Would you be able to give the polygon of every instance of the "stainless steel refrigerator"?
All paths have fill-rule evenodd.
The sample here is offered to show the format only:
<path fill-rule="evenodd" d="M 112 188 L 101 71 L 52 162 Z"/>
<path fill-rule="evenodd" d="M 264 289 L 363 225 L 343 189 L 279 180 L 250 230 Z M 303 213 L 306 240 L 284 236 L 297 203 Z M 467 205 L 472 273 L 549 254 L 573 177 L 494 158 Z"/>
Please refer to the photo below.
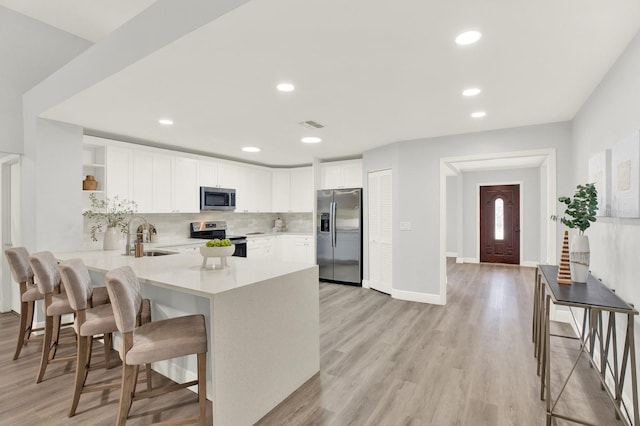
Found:
<path fill-rule="evenodd" d="M 351 188 L 349 189 L 319 190 L 317 194 L 317 262 L 319 266 L 319 276 L 321 280 L 362 286 L 362 188 Z"/>

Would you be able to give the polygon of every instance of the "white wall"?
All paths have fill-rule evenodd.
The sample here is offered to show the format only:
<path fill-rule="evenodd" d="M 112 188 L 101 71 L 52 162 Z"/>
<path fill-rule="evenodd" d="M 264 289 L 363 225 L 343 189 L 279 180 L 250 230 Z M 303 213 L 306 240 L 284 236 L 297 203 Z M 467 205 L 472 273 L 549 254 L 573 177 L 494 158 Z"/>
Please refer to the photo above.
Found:
<path fill-rule="evenodd" d="M 505 183 L 509 184 L 520 183 L 520 198 L 521 202 L 520 213 L 522 220 L 520 224 L 522 239 L 520 250 L 520 263 L 534 265 L 539 263 L 540 247 L 540 217 L 539 213 L 540 199 L 540 168 L 524 168 L 519 169 L 472 172 L 464 173 L 463 202 L 462 210 L 463 214 L 463 252 L 458 256 L 468 259 L 479 260 L 479 185 L 491 185 Z"/>
<path fill-rule="evenodd" d="M 22 113 L 22 95 L 46 77 L 89 47 L 91 43 L 85 40 L 0 6 L 0 57 L 2 61 L 0 68 L 0 151 L 15 153 L 22 153 L 23 148 Z"/>
<path fill-rule="evenodd" d="M 458 238 L 458 223 L 457 219 L 458 209 L 458 176 L 447 176 L 446 180 L 447 196 L 447 243 L 446 248 L 447 256 L 459 256 L 457 240 Z"/>
<path fill-rule="evenodd" d="M 565 122 L 449 136 L 401 142 L 365 152 L 363 156 L 363 169 L 365 173 L 385 165 L 394 165 L 394 194 L 393 282 L 396 289 L 440 297 L 440 159 L 445 158 L 547 149 L 555 149 L 559 166 L 557 176 L 559 193 L 567 193 L 571 187 L 572 166 L 571 147 L 571 123 Z M 412 232 L 397 231 L 397 225 L 401 221 L 412 222 Z"/>

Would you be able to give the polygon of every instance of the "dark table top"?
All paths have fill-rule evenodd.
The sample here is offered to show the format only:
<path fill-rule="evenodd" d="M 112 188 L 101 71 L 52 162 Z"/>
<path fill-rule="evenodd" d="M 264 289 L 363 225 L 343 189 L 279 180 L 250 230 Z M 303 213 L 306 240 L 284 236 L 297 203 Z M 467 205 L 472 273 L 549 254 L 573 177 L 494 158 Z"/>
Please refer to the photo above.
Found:
<path fill-rule="evenodd" d="M 624 301 L 595 277 L 589 274 L 587 283 L 577 283 L 573 282 L 569 285 L 562 284 L 558 284 L 557 279 L 558 265 L 537 265 L 543 276 L 543 279 L 552 294 L 554 301 L 559 304 L 574 305 L 580 305 L 600 307 L 607 310 L 623 311 L 634 314 L 638 314 L 638 311 Z"/>

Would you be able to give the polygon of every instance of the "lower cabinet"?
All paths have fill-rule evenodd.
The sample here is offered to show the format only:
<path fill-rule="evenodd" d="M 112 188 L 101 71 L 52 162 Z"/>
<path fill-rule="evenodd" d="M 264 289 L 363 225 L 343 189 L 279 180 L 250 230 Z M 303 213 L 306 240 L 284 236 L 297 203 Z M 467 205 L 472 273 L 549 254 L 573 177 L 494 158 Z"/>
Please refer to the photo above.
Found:
<path fill-rule="evenodd" d="M 247 240 L 247 257 L 251 259 L 276 259 L 276 245 L 277 241 L 276 237 L 268 236 L 267 237 L 249 238 Z"/>
<path fill-rule="evenodd" d="M 272 259 L 292 262 L 309 263 L 315 263 L 315 254 L 313 236 L 287 235 L 276 235 L 278 236 L 254 237 L 248 238 L 247 247 L 247 257 L 255 259 L 263 258 L 264 259 Z"/>

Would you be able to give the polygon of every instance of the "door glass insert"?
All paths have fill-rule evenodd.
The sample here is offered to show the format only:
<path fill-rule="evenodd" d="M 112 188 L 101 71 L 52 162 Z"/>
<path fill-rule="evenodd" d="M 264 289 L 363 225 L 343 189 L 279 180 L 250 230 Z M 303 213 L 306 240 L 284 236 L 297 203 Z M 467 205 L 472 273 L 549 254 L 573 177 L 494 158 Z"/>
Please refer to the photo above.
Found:
<path fill-rule="evenodd" d="M 495 219 L 494 217 L 495 229 L 494 231 L 495 235 L 495 240 L 504 240 L 504 217 L 503 210 L 504 204 L 502 198 L 497 198 L 494 205 Z"/>

